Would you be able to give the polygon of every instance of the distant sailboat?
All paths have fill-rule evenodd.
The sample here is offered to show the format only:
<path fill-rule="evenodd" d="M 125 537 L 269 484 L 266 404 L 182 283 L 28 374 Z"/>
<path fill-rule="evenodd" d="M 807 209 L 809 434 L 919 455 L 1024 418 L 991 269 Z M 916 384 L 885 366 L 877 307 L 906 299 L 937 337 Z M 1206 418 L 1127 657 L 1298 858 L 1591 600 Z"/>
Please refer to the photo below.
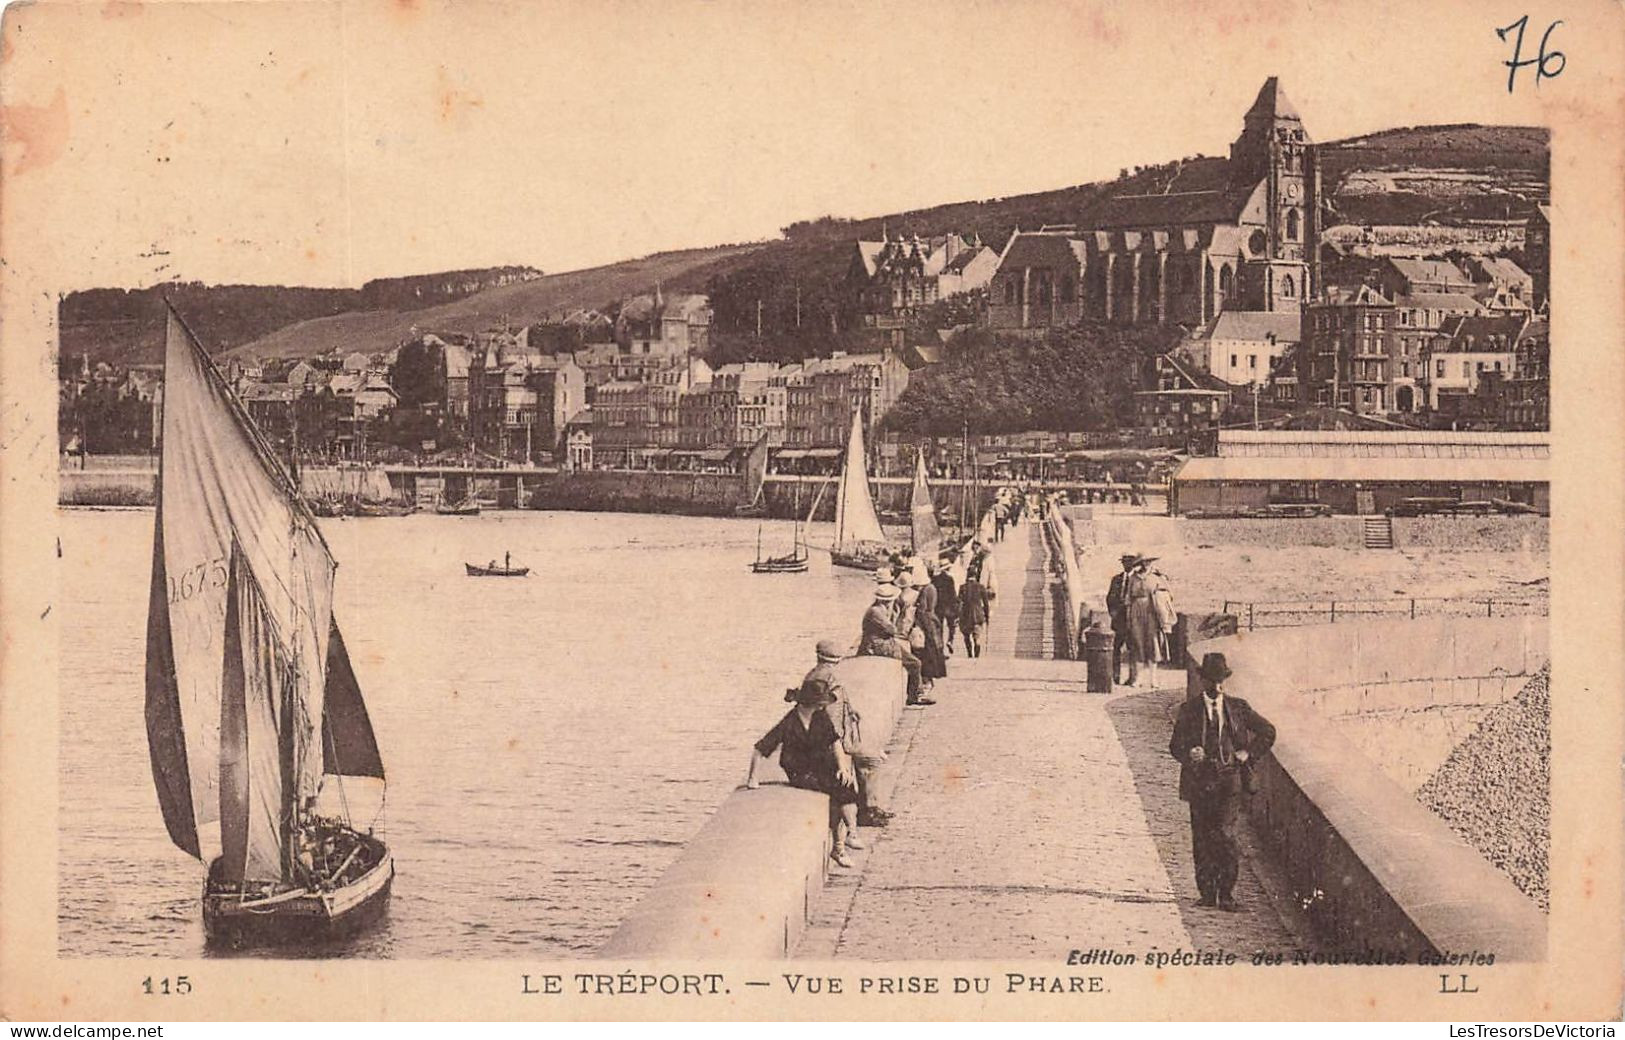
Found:
<path fill-rule="evenodd" d="M 936 509 L 928 482 L 923 452 L 916 456 L 917 462 L 914 480 L 911 492 L 910 519 L 914 554 L 928 560 L 936 560 L 940 554 L 941 544 L 941 533 Z"/>
<path fill-rule="evenodd" d="M 148 622 L 145 710 L 149 749 L 160 808 L 172 842 L 209 865 L 201 904 L 208 940 L 231 945 L 317 940 L 348 933 L 383 912 L 395 871 L 385 842 L 351 824 L 348 807 L 372 781 L 381 805 L 383 767 L 374 734 L 333 610 L 334 561 L 298 489 L 184 322 L 171 309 L 167 329 L 159 484 Z"/>
<path fill-rule="evenodd" d="M 886 562 L 889 554 L 884 533 L 869 487 L 861 412 L 855 411 L 837 491 L 834 543 L 830 550 L 832 562 L 836 565 L 871 570 Z"/>

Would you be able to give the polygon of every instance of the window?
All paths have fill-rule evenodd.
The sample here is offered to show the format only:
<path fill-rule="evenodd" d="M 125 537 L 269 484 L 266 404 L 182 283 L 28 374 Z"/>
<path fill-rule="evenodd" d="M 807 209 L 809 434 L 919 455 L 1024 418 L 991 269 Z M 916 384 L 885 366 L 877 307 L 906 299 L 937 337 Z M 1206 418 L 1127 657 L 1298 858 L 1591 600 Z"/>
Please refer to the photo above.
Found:
<path fill-rule="evenodd" d="M 1257 355 L 1253 354 L 1248 354 L 1248 369 L 1257 369 Z"/>
<path fill-rule="evenodd" d="M 1230 356 L 1230 367 L 1233 369 L 1238 366 L 1238 356 L 1233 353 Z"/>
<path fill-rule="evenodd" d="M 1296 209 L 1292 209 L 1288 211 L 1286 221 L 1286 237 L 1288 241 L 1298 241 L 1300 234 L 1300 221 L 1298 213 Z M 1290 296 L 1290 290 L 1286 293 Z"/>
<path fill-rule="evenodd" d="M 1013 278 L 1006 281 L 1005 286 L 1005 303 L 1012 306 L 1016 301 L 1016 285 Z"/>
<path fill-rule="evenodd" d="M 1436 361 L 1436 378 L 1444 378 L 1445 374 L 1445 361 L 1442 359 Z"/>
<path fill-rule="evenodd" d="M 1283 277 L 1281 285 L 1281 293 L 1283 297 L 1290 298 L 1295 295 L 1295 283 L 1293 278 L 1288 274 Z"/>

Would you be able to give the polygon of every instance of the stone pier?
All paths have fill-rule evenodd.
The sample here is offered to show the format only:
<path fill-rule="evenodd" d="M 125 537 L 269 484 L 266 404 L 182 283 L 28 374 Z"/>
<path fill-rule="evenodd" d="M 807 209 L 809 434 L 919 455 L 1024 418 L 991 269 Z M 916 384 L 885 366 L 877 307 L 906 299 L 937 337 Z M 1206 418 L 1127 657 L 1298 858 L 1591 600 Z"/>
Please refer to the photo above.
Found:
<path fill-rule="evenodd" d="M 810 907 L 811 919 L 794 956 L 821 959 L 1035 959 L 1061 964 L 1071 949 L 1222 949 L 1237 953 L 1312 948 L 1306 925 L 1292 908 L 1285 884 L 1244 833 L 1247 852 L 1237 894 L 1245 910 L 1233 913 L 1197 907 L 1186 808 L 1176 795 L 1178 768 L 1166 751 L 1174 710 L 1184 693 L 1184 671 L 1164 670 L 1156 689 L 1087 694 L 1082 662 L 1054 658 L 1058 629 L 1052 576 L 1039 526 L 1026 521 L 993 548 L 997 594 L 984 656 L 970 661 L 960 646 L 935 690 L 937 705 L 907 709 L 890 751 L 892 826 L 860 831 L 868 844 L 851 870 L 837 871 Z"/>

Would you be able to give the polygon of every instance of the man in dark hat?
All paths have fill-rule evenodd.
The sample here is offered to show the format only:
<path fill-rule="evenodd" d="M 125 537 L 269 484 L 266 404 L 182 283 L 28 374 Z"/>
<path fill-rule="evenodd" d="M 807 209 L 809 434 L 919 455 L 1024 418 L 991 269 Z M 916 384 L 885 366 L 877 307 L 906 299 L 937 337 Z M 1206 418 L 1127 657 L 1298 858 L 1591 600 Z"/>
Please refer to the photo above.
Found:
<path fill-rule="evenodd" d="M 1185 701 L 1179 711 L 1168 750 L 1180 763 L 1179 796 L 1189 803 L 1195 872 L 1201 906 L 1216 906 L 1224 910 L 1240 910 L 1232 895 L 1239 868 L 1239 849 L 1234 833 L 1245 794 L 1251 789 L 1251 765 L 1269 751 L 1277 735 L 1273 725 L 1243 700 L 1225 694 L 1224 683 L 1231 673 L 1223 653 L 1208 652 L 1198 670 L 1203 686 L 1203 696 Z"/>
<path fill-rule="evenodd" d="M 1140 561 L 1140 556 L 1131 553 L 1120 556 L 1121 569 L 1111 580 L 1106 599 L 1106 603 L 1113 633 L 1112 666 L 1113 682 L 1121 685 L 1120 668 L 1122 652 L 1129 642 L 1129 630 L 1125 589 L 1127 578 Z M 1137 662 L 1131 652 L 1128 685 L 1134 685 L 1138 676 Z"/>

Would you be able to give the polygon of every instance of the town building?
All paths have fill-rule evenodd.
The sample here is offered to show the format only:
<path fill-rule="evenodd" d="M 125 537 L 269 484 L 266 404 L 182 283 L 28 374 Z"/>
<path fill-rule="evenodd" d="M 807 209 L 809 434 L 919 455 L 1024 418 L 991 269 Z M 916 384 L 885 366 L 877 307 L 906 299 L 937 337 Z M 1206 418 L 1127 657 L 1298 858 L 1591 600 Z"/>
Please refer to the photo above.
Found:
<path fill-rule="evenodd" d="M 678 293 L 665 294 L 658 286 L 653 293 L 635 296 L 623 303 L 614 327 L 615 339 L 625 354 L 671 359 L 702 355 L 709 350 L 712 315 L 708 297 L 702 294 Z"/>
<path fill-rule="evenodd" d="M 565 467 L 570 471 L 582 471 L 594 469 L 593 438 L 593 420 L 591 407 L 581 409 L 569 418 L 566 424 L 566 454 Z"/>
<path fill-rule="evenodd" d="M 1135 425 L 1143 438 L 1187 443 L 1193 435 L 1215 428 L 1233 401 L 1233 387 L 1173 352 L 1153 358 L 1150 368 L 1151 387 L 1135 393 Z"/>
<path fill-rule="evenodd" d="M 1298 357 L 1299 404 L 1340 408 L 1362 415 L 1415 410 L 1415 390 L 1408 382 L 1395 385 L 1391 374 L 1396 320 L 1395 305 L 1373 286 L 1363 285 L 1354 290 L 1332 289 L 1307 309 L 1304 316 L 1303 345 Z"/>
<path fill-rule="evenodd" d="M 1550 429 L 1550 352 L 1548 320 L 1542 317 L 1528 321 L 1519 337 L 1515 350 L 1513 374 L 1504 383 L 1505 401 L 1502 420 L 1508 430 L 1541 431 Z"/>
<path fill-rule="evenodd" d="M 1471 295 L 1479 288 L 1470 275 L 1448 260 L 1401 257 L 1382 257 L 1374 266 L 1372 281 L 1388 299 L 1426 293 L 1460 294 Z"/>
<path fill-rule="evenodd" d="M 1426 364 L 1426 384 L 1427 404 L 1430 409 L 1447 417 L 1472 406 L 1465 399 L 1477 394 L 1479 379 L 1486 372 L 1500 373 L 1503 377 L 1514 371 L 1518 341 L 1529 320 L 1526 314 L 1454 317 L 1447 320 L 1431 343 Z"/>
<path fill-rule="evenodd" d="M 1533 306 L 1538 309 L 1546 309 L 1550 296 L 1551 214 L 1550 206 L 1538 205 L 1527 221 L 1525 230 L 1524 253 L 1531 279 Z"/>
<path fill-rule="evenodd" d="M 968 239 L 956 233 L 928 238 L 884 236 L 880 241 L 857 241 L 849 273 L 866 327 L 890 327 L 888 321 L 898 321 L 944 298 L 987 286 L 999 262 L 996 254 L 976 237 Z"/>
<path fill-rule="evenodd" d="M 1268 383 L 1272 371 L 1286 353 L 1301 340 L 1303 317 L 1302 312 L 1237 311 L 1225 310 L 1210 326 L 1195 345 L 1194 355 L 1200 367 L 1213 376 L 1231 385 L 1254 385 Z"/>
<path fill-rule="evenodd" d="M 1392 411 L 1409 413 L 1423 410 L 1426 406 L 1425 397 L 1416 389 L 1425 379 L 1425 359 L 1434 338 L 1447 319 L 1483 313 L 1483 307 L 1473 297 L 1460 293 L 1427 293 L 1423 292 L 1396 298 L 1390 369 Z"/>
<path fill-rule="evenodd" d="M 1471 257 L 1466 262 L 1466 267 L 1475 280 L 1481 295 L 1488 297 L 1503 293 L 1522 301 L 1526 309 L 1532 309 L 1534 300 L 1534 285 L 1532 276 L 1509 257 Z"/>

